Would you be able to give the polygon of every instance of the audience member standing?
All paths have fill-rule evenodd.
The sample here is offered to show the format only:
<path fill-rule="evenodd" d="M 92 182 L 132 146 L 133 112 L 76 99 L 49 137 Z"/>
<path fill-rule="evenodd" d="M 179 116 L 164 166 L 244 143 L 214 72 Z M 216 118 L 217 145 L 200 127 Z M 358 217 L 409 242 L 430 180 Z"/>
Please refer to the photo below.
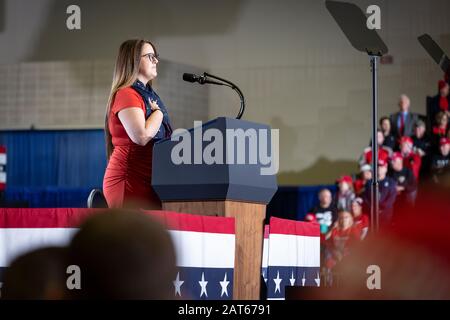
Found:
<path fill-rule="evenodd" d="M 398 138 L 404 136 L 413 136 L 413 127 L 416 122 L 418 118 L 417 114 L 410 112 L 410 100 L 408 96 L 402 93 L 399 100 L 399 112 L 390 115 L 390 119 L 392 126 L 392 131 L 394 135 Z"/>
<path fill-rule="evenodd" d="M 353 188 L 353 181 L 351 177 L 349 176 L 342 176 L 341 178 L 337 180 L 338 188 L 338 190 L 336 194 L 336 201 L 337 209 L 338 211 L 342 210 L 349 211 L 351 210 L 351 202 L 355 197 L 354 191 Z"/>
<path fill-rule="evenodd" d="M 428 115 L 430 120 L 431 120 L 432 125 L 436 125 L 436 116 L 439 112 L 443 112 L 450 116 L 449 109 L 449 86 L 447 82 L 441 79 L 438 83 L 438 94 L 432 98 L 430 114 Z"/>
<path fill-rule="evenodd" d="M 441 138 L 440 143 L 439 152 L 433 155 L 431 161 L 431 170 L 432 178 L 435 183 L 440 183 L 441 177 L 444 173 L 450 169 L 450 138 Z"/>
<path fill-rule="evenodd" d="M 363 199 L 359 197 L 355 198 L 352 202 L 352 208 L 351 212 L 353 216 L 354 222 L 354 227 L 357 228 L 360 233 L 360 239 L 363 240 L 367 235 L 369 227 L 369 219 L 368 215 L 363 212 Z"/>
<path fill-rule="evenodd" d="M 420 120 L 418 120 L 415 125 L 414 131 L 414 135 L 412 136 L 413 144 L 414 151 L 423 157 L 424 156 L 429 152 L 430 145 L 430 141 L 428 137 L 426 135 L 426 126 L 424 121 Z"/>
<path fill-rule="evenodd" d="M 442 112 L 438 112 L 436 115 L 436 125 L 433 127 L 432 132 L 432 143 L 435 150 L 436 151 L 438 151 L 439 147 L 440 139 L 447 136 L 449 130 L 448 125 L 448 117 L 447 113 Z"/>
<path fill-rule="evenodd" d="M 405 136 L 400 139 L 400 151 L 401 155 L 403 158 L 404 166 L 407 168 L 411 169 L 417 181 L 418 179 L 419 181 L 419 175 L 421 167 L 422 162 L 421 160 L 421 156 L 417 153 L 413 151 L 413 142 L 412 138 L 408 137 Z"/>
<path fill-rule="evenodd" d="M 379 120 L 380 127 L 384 136 L 384 141 L 382 145 L 387 147 L 391 149 L 392 150 L 396 150 L 397 146 L 397 142 L 395 137 L 392 133 L 392 126 L 389 117 L 385 116 Z"/>
<path fill-rule="evenodd" d="M 397 191 L 396 188 L 396 182 L 391 178 L 387 176 L 388 167 L 387 162 L 383 160 L 379 160 L 378 165 L 379 194 L 379 220 L 381 226 L 388 226 L 391 224 L 393 213 L 393 208 L 396 198 Z M 370 209 L 371 201 L 371 188 L 372 180 L 369 180 L 366 185 L 364 196 L 364 201 Z"/>
<path fill-rule="evenodd" d="M 333 280 L 332 271 L 343 259 L 344 257 L 348 256 L 352 246 L 359 242 L 361 238 L 359 229 L 354 227 L 354 222 L 352 214 L 348 211 L 339 211 L 337 225 L 329 233 L 326 238 L 324 254 L 325 255 L 324 260 L 325 269 L 327 273 L 326 282 L 330 285 Z"/>
<path fill-rule="evenodd" d="M 365 189 L 366 182 L 372 178 L 372 169 L 371 165 L 367 164 L 365 164 L 361 166 L 359 176 L 354 182 L 354 191 L 356 196 L 359 196 L 363 194 Z"/>
<path fill-rule="evenodd" d="M 384 136 L 381 130 L 379 128 L 377 132 L 378 154 L 378 158 L 383 160 L 388 161 L 388 160 L 392 153 L 392 149 L 383 145 L 384 141 Z M 370 145 L 364 149 L 363 153 L 360 158 L 359 161 L 359 165 L 362 166 L 365 164 L 371 164 L 372 162 L 372 151 L 371 142 Z"/>
<path fill-rule="evenodd" d="M 391 165 L 391 169 L 389 172 L 389 176 L 397 182 L 396 190 L 397 192 L 396 205 L 405 206 L 413 206 L 417 195 L 417 182 L 411 169 L 404 167 L 403 157 L 400 153 L 396 152 L 392 158 Z"/>

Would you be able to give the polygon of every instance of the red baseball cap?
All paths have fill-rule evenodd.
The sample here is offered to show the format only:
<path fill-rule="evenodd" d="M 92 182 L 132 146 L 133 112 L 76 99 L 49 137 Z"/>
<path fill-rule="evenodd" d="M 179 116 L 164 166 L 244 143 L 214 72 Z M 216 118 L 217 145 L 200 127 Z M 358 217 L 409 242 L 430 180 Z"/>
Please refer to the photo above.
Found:
<path fill-rule="evenodd" d="M 382 159 L 379 159 L 378 162 L 378 166 L 386 166 L 387 164 L 386 160 Z"/>
<path fill-rule="evenodd" d="M 440 140 L 440 146 L 448 144 L 450 144 L 450 139 L 445 137 L 442 137 Z"/>
<path fill-rule="evenodd" d="M 305 221 L 312 222 L 317 222 L 316 216 L 312 213 L 307 213 L 305 217 Z"/>
<path fill-rule="evenodd" d="M 401 144 L 406 143 L 408 143 L 412 145 L 413 143 L 413 141 L 411 137 L 407 136 L 402 136 L 400 139 L 399 143 Z"/>
<path fill-rule="evenodd" d="M 446 86 L 447 85 L 446 81 L 443 80 L 439 80 L 438 85 L 439 90 L 440 90 Z"/>
<path fill-rule="evenodd" d="M 337 181 L 337 183 L 344 182 L 349 183 L 347 184 L 352 184 L 353 182 L 353 181 L 352 177 L 347 175 L 344 175 L 340 177 Z"/>
<path fill-rule="evenodd" d="M 394 152 L 391 157 L 391 159 L 392 161 L 398 159 L 403 159 L 403 157 L 401 153 L 399 152 Z"/>

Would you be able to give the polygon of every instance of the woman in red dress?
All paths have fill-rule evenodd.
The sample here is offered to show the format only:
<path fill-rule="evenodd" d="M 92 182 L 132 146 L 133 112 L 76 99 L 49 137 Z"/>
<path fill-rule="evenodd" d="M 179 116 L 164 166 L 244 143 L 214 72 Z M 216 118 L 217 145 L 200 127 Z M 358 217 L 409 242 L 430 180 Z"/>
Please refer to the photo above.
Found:
<path fill-rule="evenodd" d="M 152 43 L 145 40 L 127 40 L 120 47 L 115 67 L 111 91 L 108 102 L 105 123 L 105 135 L 108 163 L 103 182 L 103 191 L 109 207 L 137 207 L 149 209 L 161 209 L 161 202 L 151 186 L 152 156 L 153 146 L 156 141 L 170 136 L 172 130 L 166 108 L 157 94 L 152 89 L 151 82 L 157 75 L 158 55 Z"/>

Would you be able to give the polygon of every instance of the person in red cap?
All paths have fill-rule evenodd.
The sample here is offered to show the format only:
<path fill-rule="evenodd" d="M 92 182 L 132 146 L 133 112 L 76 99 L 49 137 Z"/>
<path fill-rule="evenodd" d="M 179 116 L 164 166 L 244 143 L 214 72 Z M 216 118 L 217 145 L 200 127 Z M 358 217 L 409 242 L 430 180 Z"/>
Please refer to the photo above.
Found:
<path fill-rule="evenodd" d="M 442 112 L 438 112 L 436 115 L 436 124 L 432 129 L 431 141 L 435 151 L 438 151 L 440 142 L 441 137 L 446 137 L 449 132 L 448 120 L 448 116 L 447 113 Z"/>
<path fill-rule="evenodd" d="M 380 227 L 388 226 L 392 223 L 393 209 L 397 194 L 396 184 L 395 180 L 387 176 L 388 166 L 387 161 L 380 159 L 378 162 L 378 169 L 379 191 L 379 217 Z M 370 209 L 371 203 L 371 188 L 372 180 L 369 180 L 366 185 L 365 190 L 363 197 L 364 202 Z"/>
<path fill-rule="evenodd" d="M 385 137 L 384 137 L 383 133 L 379 128 L 377 131 L 378 153 L 378 158 L 387 161 L 392 153 L 392 149 L 388 147 L 383 145 Z M 369 164 L 369 166 L 372 162 L 372 151 L 371 142 L 370 145 L 364 149 L 363 153 L 360 158 L 359 161 L 359 165 L 362 166 L 365 164 Z"/>
<path fill-rule="evenodd" d="M 413 142 L 412 138 L 404 136 L 400 140 L 400 153 L 403 158 L 403 163 L 404 167 L 411 169 L 417 181 L 419 180 L 419 175 L 422 162 L 421 157 L 419 154 L 413 151 Z"/>
<path fill-rule="evenodd" d="M 354 227 L 358 229 L 359 231 L 361 241 L 362 240 L 367 236 L 369 225 L 369 219 L 368 215 L 363 212 L 363 199 L 359 197 L 357 197 L 352 201 L 351 208 L 351 212 L 353 216 L 354 222 Z"/>
<path fill-rule="evenodd" d="M 443 80 L 439 80 L 438 85 L 438 94 L 432 98 L 431 103 L 430 113 L 428 116 L 431 124 L 436 125 L 436 116 L 439 112 L 443 112 L 450 116 L 449 109 L 449 84 Z"/>
<path fill-rule="evenodd" d="M 400 206 L 413 206 L 417 195 L 417 182 L 412 171 L 408 168 L 404 166 L 403 157 L 399 152 L 395 152 L 391 159 L 391 168 L 388 173 L 389 177 L 396 181 L 397 185 L 396 187 L 397 195 L 395 207 Z"/>
<path fill-rule="evenodd" d="M 341 176 L 337 181 L 338 186 L 338 190 L 336 194 L 336 200 L 335 202 L 337 206 L 338 211 L 343 210 L 350 211 L 351 207 L 351 202 L 355 197 L 354 191 L 353 188 L 353 180 L 351 176 L 345 175 L 346 176 Z"/>
<path fill-rule="evenodd" d="M 431 170 L 432 178 L 435 183 L 440 183 L 440 178 L 445 172 L 445 171 L 450 169 L 450 138 L 443 137 L 440 141 L 439 153 L 433 154 L 431 162 Z"/>
<path fill-rule="evenodd" d="M 413 132 L 413 127 L 415 123 L 418 119 L 418 115 L 414 113 L 410 112 L 410 100 L 408 96 L 404 94 L 402 94 L 399 99 L 399 112 L 390 115 L 390 118 L 392 126 L 392 133 L 398 138 L 404 136 L 412 136 Z"/>
<path fill-rule="evenodd" d="M 354 191 L 356 196 L 361 196 L 359 195 L 363 194 L 366 182 L 372 178 L 372 169 L 371 165 L 367 164 L 365 164 L 360 167 L 360 173 L 358 177 L 354 182 Z"/>
<path fill-rule="evenodd" d="M 312 213 L 307 213 L 305 216 L 305 221 L 307 222 L 318 223 L 318 222 L 314 214 Z"/>

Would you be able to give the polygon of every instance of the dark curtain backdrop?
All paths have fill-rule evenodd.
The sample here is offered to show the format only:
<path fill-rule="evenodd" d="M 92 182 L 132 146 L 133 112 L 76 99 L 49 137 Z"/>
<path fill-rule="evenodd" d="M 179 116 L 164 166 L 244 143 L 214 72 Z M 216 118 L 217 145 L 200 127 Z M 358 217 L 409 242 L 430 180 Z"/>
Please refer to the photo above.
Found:
<path fill-rule="evenodd" d="M 20 207 L 86 207 L 87 196 L 92 188 L 101 188 L 106 162 L 103 130 L 46 130 L 0 131 L 0 144 L 7 147 L 7 183 L 4 198 L 6 202 L 1 206 Z"/>
<path fill-rule="evenodd" d="M 70 188 L 79 187 L 83 188 L 94 187 L 101 187 L 106 164 L 103 130 L 59 130 L 55 131 L 45 130 L 33 130 L 29 131 L 0 131 L 0 144 L 7 147 L 7 187 L 63 187 Z"/>

